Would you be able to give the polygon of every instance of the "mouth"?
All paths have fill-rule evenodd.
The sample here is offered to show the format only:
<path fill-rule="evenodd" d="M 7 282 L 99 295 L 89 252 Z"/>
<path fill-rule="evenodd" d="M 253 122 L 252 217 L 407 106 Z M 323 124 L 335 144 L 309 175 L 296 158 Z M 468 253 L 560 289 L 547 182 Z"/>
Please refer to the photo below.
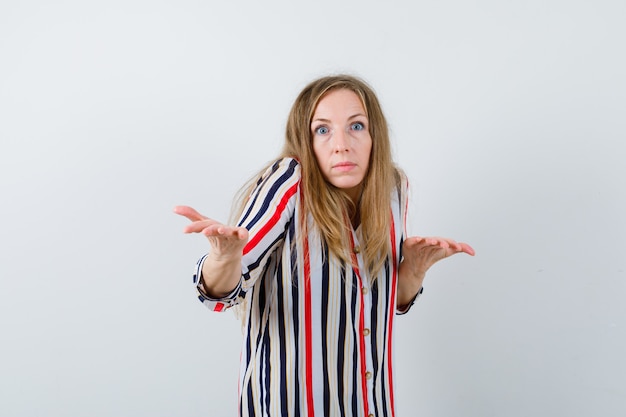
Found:
<path fill-rule="evenodd" d="M 356 167 L 356 164 L 351 162 L 341 162 L 334 165 L 333 164 L 333 168 L 342 171 L 347 171 L 351 170 Z"/>

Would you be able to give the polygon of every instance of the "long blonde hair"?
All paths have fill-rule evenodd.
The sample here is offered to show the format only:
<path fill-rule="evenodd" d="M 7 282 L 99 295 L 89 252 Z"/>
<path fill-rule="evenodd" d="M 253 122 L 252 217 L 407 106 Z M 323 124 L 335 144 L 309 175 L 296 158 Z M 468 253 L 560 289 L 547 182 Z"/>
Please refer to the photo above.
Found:
<path fill-rule="evenodd" d="M 304 204 L 304 212 L 312 215 L 315 226 L 332 254 L 347 263 L 352 263 L 350 239 L 351 227 L 349 219 L 360 218 L 361 230 L 361 252 L 371 277 L 375 277 L 382 268 L 391 250 L 388 238 L 391 220 L 390 207 L 392 190 L 399 186 L 400 175 L 392 160 L 388 126 L 379 102 L 372 88 L 364 81 L 356 77 L 348 75 L 334 75 L 320 78 L 311 82 L 299 94 L 292 107 L 287 120 L 285 142 L 279 158 L 292 157 L 299 161 L 301 168 L 301 188 Z M 338 89 L 346 89 L 355 93 L 360 99 L 369 121 L 369 132 L 372 139 L 372 146 L 368 170 L 362 184 L 362 192 L 359 202 L 356 206 L 345 192 L 327 182 L 323 176 L 313 150 L 311 124 L 315 110 L 320 100 L 330 92 Z M 257 175 L 240 191 L 236 201 L 239 207 L 232 213 L 239 218 L 246 200 L 256 183 Z M 259 172 L 265 172 L 266 166 Z"/>

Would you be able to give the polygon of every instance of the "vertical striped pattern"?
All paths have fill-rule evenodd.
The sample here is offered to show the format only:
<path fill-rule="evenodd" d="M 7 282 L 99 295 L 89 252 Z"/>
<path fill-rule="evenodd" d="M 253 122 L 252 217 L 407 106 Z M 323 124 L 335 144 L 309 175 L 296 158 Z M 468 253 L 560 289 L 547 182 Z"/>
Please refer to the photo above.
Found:
<path fill-rule="evenodd" d="M 221 299 L 211 299 L 199 292 L 199 299 L 212 311 L 224 311 L 244 300 L 244 335 L 242 344 L 239 386 L 240 403 L 238 408 L 240 416 L 394 416 L 393 375 L 393 322 L 396 309 L 397 269 L 405 230 L 406 188 L 392 194 L 390 241 L 392 245 L 392 256 L 388 259 L 382 272 L 374 279 L 367 274 L 361 255 L 355 252 L 353 258 L 358 268 L 347 265 L 332 257 L 316 233 L 306 233 L 311 228 L 302 226 L 302 203 L 299 191 L 300 168 L 296 160 L 287 158 L 278 161 L 263 175 L 249 199 L 239 224 L 249 229 L 250 239 L 243 252 L 241 281 L 231 294 Z M 359 246 L 359 229 L 352 233 L 353 248 Z M 194 281 L 198 284 L 203 258 L 198 263 Z"/>
<path fill-rule="evenodd" d="M 360 312 L 358 330 L 359 328 L 359 346 L 361 354 L 360 367 L 362 376 L 367 373 L 366 357 L 363 353 L 365 352 L 365 337 L 362 336 L 365 330 L 364 321 L 364 304 L 363 291 L 359 291 L 359 298 Z M 355 237 L 351 234 L 351 248 L 352 264 L 358 264 L 358 261 L 355 248 Z M 353 272 L 357 279 L 359 289 L 364 287 L 360 272 L 360 267 L 353 267 Z M 367 390 L 367 382 L 365 378 L 362 378 L 361 383 L 361 387 L 363 398 L 367 398 L 368 395 Z M 363 415 L 366 416 L 369 414 L 368 409 L 368 401 L 363 401 L 364 411 Z"/>
<path fill-rule="evenodd" d="M 304 285 L 305 289 L 304 293 L 305 317 L 305 349 L 306 389 L 307 416 L 314 417 L 313 387 L 313 381 L 312 334 L 311 311 L 311 306 L 312 302 L 311 297 L 311 285 L 310 262 L 310 257 L 309 250 L 308 239 L 305 235 L 303 239 L 304 273 Z"/>

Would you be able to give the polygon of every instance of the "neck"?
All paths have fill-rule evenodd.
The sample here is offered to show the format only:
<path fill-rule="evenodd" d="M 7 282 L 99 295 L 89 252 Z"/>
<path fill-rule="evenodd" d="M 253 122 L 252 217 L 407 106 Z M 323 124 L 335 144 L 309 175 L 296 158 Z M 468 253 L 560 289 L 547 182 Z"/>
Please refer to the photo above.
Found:
<path fill-rule="evenodd" d="M 356 230 L 360 224 L 360 210 L 357 208 L 354 214 L 350 216 L 350 219 L 352 227 Z"/>

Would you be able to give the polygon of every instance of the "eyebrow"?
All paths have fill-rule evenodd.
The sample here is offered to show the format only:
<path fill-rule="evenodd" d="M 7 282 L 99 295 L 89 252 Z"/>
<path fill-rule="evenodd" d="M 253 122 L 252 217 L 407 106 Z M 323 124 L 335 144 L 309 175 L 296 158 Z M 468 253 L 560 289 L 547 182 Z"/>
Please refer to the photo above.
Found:
<path fill-rule="evenodd" d="M 348 117 L 347 121 L 348 120 L 349 120 L 360 117 L 363 117 L 367 119 L 367 117 L 365 114 L 361 113 L 358 113 Z M 314 122 L 321 122 L 328 123 L 332 122 L 328 119 L 322 118 L 318 118 L 311 121 Z"/>

